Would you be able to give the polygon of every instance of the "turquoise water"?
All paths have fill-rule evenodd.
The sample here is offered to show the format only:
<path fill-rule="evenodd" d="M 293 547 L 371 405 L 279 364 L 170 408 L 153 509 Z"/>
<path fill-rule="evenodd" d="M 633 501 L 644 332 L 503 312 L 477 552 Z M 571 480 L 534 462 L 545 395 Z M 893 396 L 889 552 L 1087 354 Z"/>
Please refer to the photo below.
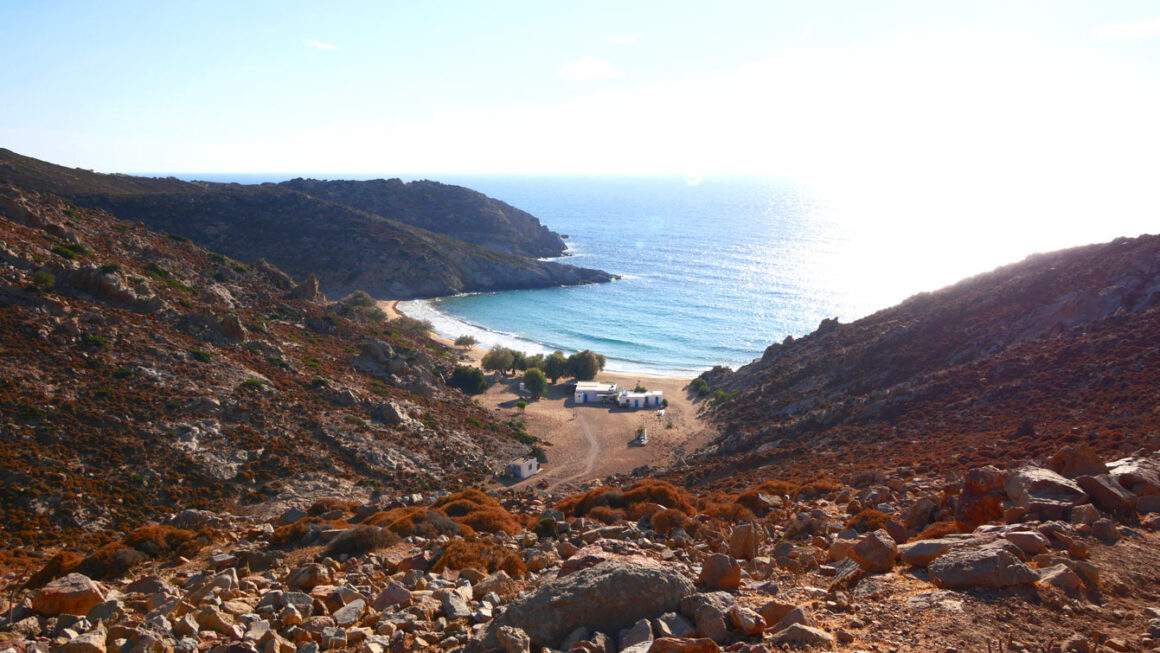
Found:
<path fill-rule="evenodd" d="M 756 358 L 770 343 L 812 331 L 823 317 L 855 318 L 875 308 L 833 280 L 834 260 L 851 246 L 851 232 L 827 217 L 824 207 L 807 189 L 788 182 L 765 179 L 597 178 L 477 177 L 440 179 L 466 185 L 531 212 L 550 228 L 567 236 L 571 255 L 563 261 L 624 276 L 613 283 L 590 286 L 481 294 L 401 303 L 405 314 L 431 321 L 442 336 L 474 335 L 484 346 L 502 344 L 531 352 L 591 349 L 607 356 L 609 370 L 649 374 L 693 374 L 717 364 L 736 366 Z"/>

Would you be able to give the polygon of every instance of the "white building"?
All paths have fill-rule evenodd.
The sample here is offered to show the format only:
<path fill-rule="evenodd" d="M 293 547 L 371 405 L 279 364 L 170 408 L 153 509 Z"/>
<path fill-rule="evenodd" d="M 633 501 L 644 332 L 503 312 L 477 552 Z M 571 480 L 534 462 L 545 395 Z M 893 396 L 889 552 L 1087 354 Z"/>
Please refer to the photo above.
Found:
<path fill-rule="evenodd" d="M 614 383 L 606 383 L 591 381 L 578 381 L 576 385 L 574 397 L 576 403 L 581 404 L 598 402 L 615 397 L 619 387 Z"/>
<path fill-rule="evenodd" d="M 532 457 L 527 457 L 510 462 L 507 467 L 507 475 L 520 479 L 525 479 L 539 472 L 539 464 L 536 458 Z"/>
<path fill-rule="evenodd" d="M 635 408 L 660 407 L 663 402 L 663 391 L 655 390 L 656 391 L 638 392 L 621 391 L 617 397 L 617 402 L 620 407 Z"/>

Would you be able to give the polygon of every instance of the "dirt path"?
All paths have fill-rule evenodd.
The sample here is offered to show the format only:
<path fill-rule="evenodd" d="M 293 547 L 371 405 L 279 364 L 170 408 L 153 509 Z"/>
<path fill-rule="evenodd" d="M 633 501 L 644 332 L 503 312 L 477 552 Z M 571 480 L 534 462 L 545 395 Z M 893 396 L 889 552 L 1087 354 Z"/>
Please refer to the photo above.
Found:
<path fill-rule="evenodd" d="M 582 471 L 549 483 L 548 489 L 552 490 L 562 484 L 581 479 L 585 480 L 591 477 L 603 449 L 601 442 L 595 435 L 590 424 L 584 415 L 577 414 L 576 419 L 577 425 L 587 444 L 588 448 L 585 460 L 585 465 Z"/>

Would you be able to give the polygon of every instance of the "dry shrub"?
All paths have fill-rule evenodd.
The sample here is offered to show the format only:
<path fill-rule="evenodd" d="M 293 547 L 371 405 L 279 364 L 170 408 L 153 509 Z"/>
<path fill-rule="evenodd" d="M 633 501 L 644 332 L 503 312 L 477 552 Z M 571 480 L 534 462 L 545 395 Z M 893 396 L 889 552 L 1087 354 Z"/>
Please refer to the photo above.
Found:
<path fill-rule="evenodd" d="M 799 485 L 791 482 L 775 479 L 767 480 L 752 488 L 748 492 L 769 494 L 783 496 L 794 496 L 799 489 Z"/>
<path fill-rule="evenodd" d="M 606 506 L 614 508 L 620 508 L 624 506 L 623 495 L 618 489 L 608 486 L 603 486 L 590 490 L 584 494 L 571 495 L 562 499 L 555 508 L 573 517 L 582 517 L 586 515 L 596 506 Z"/>
<path fill-rule="evenodd" d="M 930 524 L 913 539 L 919 540 L 939 538 L 946 535 L 960 532 L 956 521 L 941 521 Z"/>
<path fill-rule="evenodd" d="M 302 546 L 314 540 L 321 531 L 333 528 L 340 528 L 348 525 L 344 522 L 336 520 L 329 521 L 314 517 L 306 517 L 296 522 L 278 527 L 271 536 L 269 541 L 272 546 L 287 547 Z"/>
<path fill-rule="evenodd" d="M 93 579 L 109 581 L 114 580 L 122 576 L 135 566 L 147 560 L 147 556 L 142 552 L 119 543 L 111 543 L 101 548 L 80 562 L 75 570 Z"/>
<path fill-rule="evenodd" d="M 333 557 L 340 554 L 361 555 L 389 545 L 397 540 L 397 536 L 386 529 L 371 525 L 364 524 L 351 528 L 335 537 L 327 547 L 326 554 Z"/>
<path fill-rule="evenodd" d="M 893 519 L 891 516 L 875 509 L 864 509 L 848 520 L 845 524 L 846 529 L 852 528 L 861 533 L 873 531 L 884 528 L 887 522 Z"/>
<path fill-rule="evenodd" d="M 457 540 L 452 542 L 434 562 L 430 570 L 437 573 L 445 569 L 459 570 L 469 568 L 473 568 L 491 573 L 501 569 L 514 578 L 521 578 L 526 572 L 526 567 L 518 555 L 510 550 L 489 542 Z"/>
<path fill-rule="evenodd" d="M 471 528 L 456 523 L 442 513 L 422 507 L 405 507 L 374 513 L 364 521 L 362 525 L 382 527 L 400 536 L 418 535 L 428 537 L 461 535 L 466 536 L 474 532 Z"/>
<path fill-rule="evenodd" d="M 438 510 L 457 523 L 468 526 L 475 531 L 517 533 L 522 530 L 523 524 L 491 497 L 478 490 L 470 489 L 451 494 L 435 502 L 431 508 Z"/>
<path fill-rule="evenodd" d="M 598 520 L 606 524 L 611 525 L 624 520 L 626 516 L 625 510 L 611 508 L 607 506 L 596 506 L 588 513 L 588 517 Z"/>
<path fill-rule="evenodd" d="M 194 532 L 165 525 L 140 527 L 129 533 L 124 539 L 124 544 L 145 554 L 154 559 L 175 555 L 194 555 L 204 543 Z"/>
<path fill-rule="evenodd" d="M 331 497 L 318 499 L 307 511 L 308 515 L 313 516 L 319 516 L 335 510 L 340 510 L 344 512 L 351 512 L 360 505 L 356 502 L 353 502 Z"/>
<path fill-rule="evenodd" d="M 638 503 L 628 506 L 627 511 L 628 518 L 635 521 L 644 518 L 651 519 L 652 516 L 666 509 L 663 505 L 651 503 Z"/>
<path fill-rule="evenodd" d="M 675 528 L 682 528 L 688 531 L 692 523 L 690 517 L 682 511 L 677 509 L 664 509 L 654 514 L 651 518 L 651 526 L 654 531 L 658 533 L 667 535 Z"/>
<path fill-rule="evenodd" d="M 686 491 L 663 481 L 652 479 L 644 479 L 637 482 L 627 491 L 623 493 L 623 503 L 628 506 L 641 503 L 656 503 L 666 507 L 681 510 L 687 514 L 693 512 L 694 508 Z"/>
<path fill-rule="evenodd" d="M 707 503 L 702 512 L 711 518 L 728 522 L 746 521 L 755 520 L 755 514 L 741 504 L 735 503 Z"/>
<path fill-rule="evenodd" d="M 806 499 L 813 498 L 827 494 L 836 491 L 841 488 L 841 483 L 834 479 L 827 477 L 823 477 L 800 486 L 795 492 L 794 499 Z"/>
<path fill-rule="evenodd" d="M 21 588 L 30 590 L 37 589 L 56 579 L 69 573 L 83 560 L 82 556 L 71 552 L 61 551 L 56 554 L 40 569 L 29 577 Z"/>

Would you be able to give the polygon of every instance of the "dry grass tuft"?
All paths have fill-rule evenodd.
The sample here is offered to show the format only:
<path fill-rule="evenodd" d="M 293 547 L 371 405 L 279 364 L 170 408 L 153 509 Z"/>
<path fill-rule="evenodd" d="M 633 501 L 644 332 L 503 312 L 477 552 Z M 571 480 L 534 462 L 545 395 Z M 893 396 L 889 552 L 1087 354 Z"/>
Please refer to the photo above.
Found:
<path fill-rule="evenodd" d="M 333 557 L 340 554 L 361 555 L 388 546 L 399 538 L 389 530 L 376 526 L 363 524 L 350 529 L 338 535 L 327 547 L 326 554 Z"/>
<path fill-rule="evenodd" d="M 651 518 L 651 526 L 654 531 L 661 534 L 667 535 L 675 528 L 683 528 L 688 532 L 692 525 L 692 521 L 688 515 L 682 511 L 677 509 L 666 509 L 654 514 Z"/>
<path fill-rule="evenodd" d="M 501 570 L 514 578 L 521 578 L 526 572 L 526 566 L 517 554 L 505 548 L 489 542 L 457 540 L 448 545 L 433 564 L 431 570 L 437 573 L 445 569 L 459 570 L 469 568 L 473 568 L 490 573 Z"/>
<path fill-rule="evenodd" d="M 132 568 L 148 559 L 144 553 L 135 549 L 126 547 L 119 543 L 111 543 L 101 548 L 86 558 L 76 567 L 76 571 L 94 579 L 107 581 L 119 578 L 128 572 Z"/>
<path fill-rule="evenodd" d="M 942 521 L 930 524 L 914 538 L 915 540 L 932 539 L 960 532 L 957 522 L 953 521 Z"/>
<path fill-rule="evenodd" d="M 884 528 L 887 522 L 892 520 L 894 517 L 875 509 L 864 509 L 849 519 L 845 524 L 845 528 L 852 528 L 861 533 L 864 533 Z"/>
<path fill-rule="evenodd" d="M 490 532 L 504 532 L 512 535 L 523 530 L 523 523 L 505 509 L 493 498 L 478 490 L 469 489 L 451 494 L 435 502 L 432 508 L 441 512 L 457 523 L 470 527 L 473 531 Z"/>

